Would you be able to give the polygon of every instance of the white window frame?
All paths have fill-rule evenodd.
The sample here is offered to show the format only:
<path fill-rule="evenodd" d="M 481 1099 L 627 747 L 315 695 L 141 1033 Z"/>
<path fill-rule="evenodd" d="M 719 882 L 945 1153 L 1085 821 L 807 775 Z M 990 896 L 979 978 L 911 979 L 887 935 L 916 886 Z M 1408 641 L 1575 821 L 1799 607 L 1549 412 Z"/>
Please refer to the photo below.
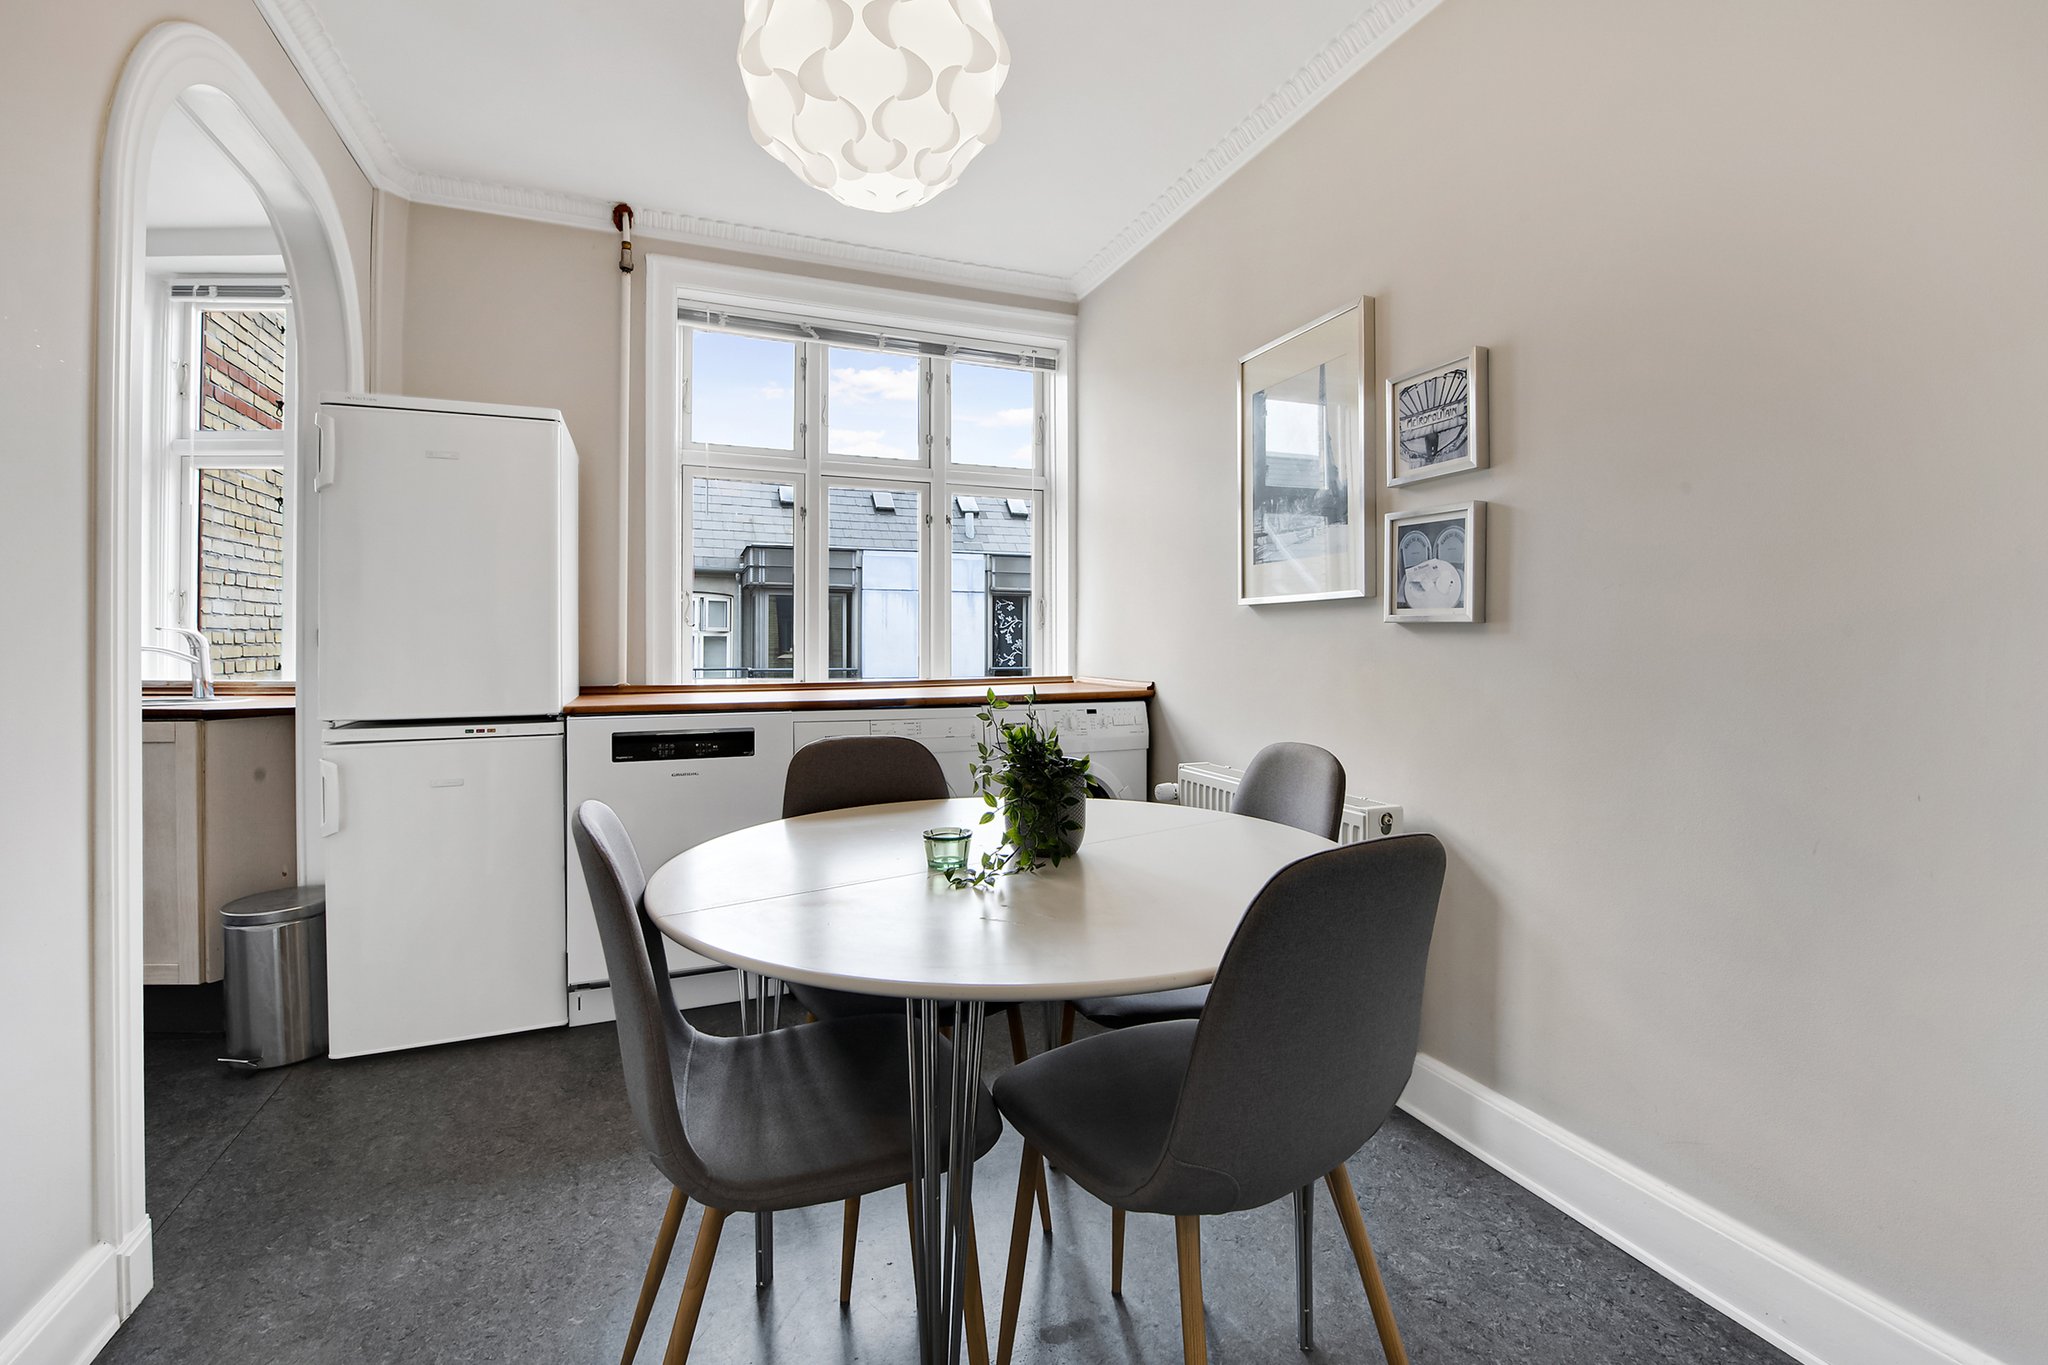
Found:
<path fill-rule="evenodd" d="M 794 572 L 800 587 L 796 681 L 828 681 L 825 490 L 828 486 L 903 487 L 918 491 L 927 513 L 951 513 L 954 490 L 975 496 L 1027 496 L 1033 500 L 1033 671 L 1043 676 L 1070 673 L 1073 659 L 1075 434 L 1072 394 L 1076 320 L 1071 312 L 965 301 L 909 291 L 812 279 L 654 254 L 649 259 L 646 322 L 647 457 L 643 463 L 642 535 L 646 682 L 673 685 L 693 680 L 683 603 L 691 581 L 686 511 L 690 477 L 772 478 L 796 487 Z M 944 335 L 1053 355 L 1054 369 L 1035 373 L 1041 398 L 1035 470 L 952 465 L 949 458 L 950 395 L 932 377 L 938 369 L 928 357 L 919 359 L 929 448 L 914 460 L 825 455 L 826 385 L 820 364 L 798 364 L 796 396 L 799 427 L 797 454 L 690 444 L 686 439 L 687 334 L 675 315 L 684 303 L 717 311 L 799 318 L 846 328 Z M 921 661 L 926 678 L 950 677 L 951 526 L 934 522 L 923 537 Z M 826 342 L 797 343 L 800 362 L 808 347 L 823 352 Z"/>
<path fill-rule="evenodd" d="M 285 285 L 283 277 L 236 277 L 227 279 L 169 276 L 152 279 L 151 305 L 158 363 L 149 398 L 155 410 L 149 429 L 155 434 L 146 485 L 149 502 L 145 517 L 149 542 L 145 559 L 144 644 L 178 646 L 160 627 L 198 629 L 198 482 L 201 469 L 260 469 L 280 471 L 284 485 L 282 650 L 280 673 L 259 681 L 291 683 L 297 679 L 297 471 L 289 434 L 295 429 L 295 398 L 289 381 L 294 364 L 290 298 L 252 300 L 236 298 L 172 298 L 173 286 L 196 284 Z M 203 312 L 282 311 L 288 313 L 284 426 L 274 432 L 203 432 L 197 423 L 201 404 L 200 329 Z M 163 655 L 144 655 L 143 677 L 151 682 L 188 682 L 191 671 Z"/>

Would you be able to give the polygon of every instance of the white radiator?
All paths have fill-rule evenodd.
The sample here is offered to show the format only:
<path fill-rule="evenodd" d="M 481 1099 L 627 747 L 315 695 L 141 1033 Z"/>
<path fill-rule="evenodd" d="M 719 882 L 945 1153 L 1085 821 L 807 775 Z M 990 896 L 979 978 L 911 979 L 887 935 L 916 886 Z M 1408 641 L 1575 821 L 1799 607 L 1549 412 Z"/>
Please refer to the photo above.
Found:
<path fill-rule="evenodd" d="M 1178 770 L 1178 799 L 1181 804 L 1196 809 L 1229 811 L 1243 773 L 1241 769 L 1213 763 L 1184 763 Z M 1353 843 L 1402 833 L 1404 828 L 1402 806 L 1351 795 L 1344 803 L 1338 834 L 1338 843 Z"/>

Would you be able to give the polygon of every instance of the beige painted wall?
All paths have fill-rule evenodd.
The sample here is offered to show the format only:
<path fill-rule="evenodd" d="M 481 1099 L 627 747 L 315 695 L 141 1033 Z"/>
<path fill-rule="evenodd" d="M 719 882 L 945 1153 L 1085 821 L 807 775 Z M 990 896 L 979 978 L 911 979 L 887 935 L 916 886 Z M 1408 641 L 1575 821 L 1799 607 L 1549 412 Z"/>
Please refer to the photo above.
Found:
<path fill-rule="evenodd" d="M 410 209 L 404 287 L 403 388 L 416 396 L 554 407 L 562 411 L 577 445 L 580 463 L 580 617 L 583 680 L 593 683 L 617 683 L 617 525 L 619 302 L 617 237 L 607 228 L 577 228 L 420 204 Z M 642 239 L 635 245 L 644 266 L 633 276 L 630 563 L 629 678 L 641 681 L 645 676 L 640 527 L 644 450 L 644 311 L 647 256 L 663 254 L 830 280 L 1071 312 L 1073 307 L 924 282 Z"/>
<path fill-rule="evenodd" d="M 0 62 L 0 228 L 13 267 L 0 272 L 0 411 L 6 414 L 0 560 L 0 639 L 10 642 L 0 672 L 0 995 L 18 1038 L 0 1057 L 0 1338 L 92 1244 L 91 1139 L 89 641 L 96 243 L 100 152 L 110 103 L 129 51 L 158 22 L 186 18 L 216 31 L 246 59 L 316 154 L 349 227 L 353 260 L 367 289 L 369 188 L 249 0 L 122 1 L 87 5 L 8 5 Z"/>
<path fill-rule="evenodd" d="M 1427 1052 L 2010 1362 L 2048 1360 L 2040 1248 L 2048 1239 L 2048 991 L 2048 729 L 2038 696 L 2048 660 L 2048 459 L 2048 263 L 2048 8 L 2018 0 L 1675 4 L 1617 0 L 1449 0 L 1081 304 L 1081 566 L 1084 589 L 1078 657 L 1088 671 L 1158 677 L 1156 774 L 1184 759 L 1238 760 L 1274 738 L 1318 740 L 1342 756 L 1358 789 L 1401 802 L 1453 852 L 1426 1000 Z M 1233 366 L 1236 356 L 1360 292 L 1377 296 L 1382 375 L 1492 347 L 1494 470 L 1398 491 L 1397 508 L 1480 496 L 1493 502 L 1486 626 L 1383 625 L 1380 602 L 1247 609 L 1234 604 Z"/>

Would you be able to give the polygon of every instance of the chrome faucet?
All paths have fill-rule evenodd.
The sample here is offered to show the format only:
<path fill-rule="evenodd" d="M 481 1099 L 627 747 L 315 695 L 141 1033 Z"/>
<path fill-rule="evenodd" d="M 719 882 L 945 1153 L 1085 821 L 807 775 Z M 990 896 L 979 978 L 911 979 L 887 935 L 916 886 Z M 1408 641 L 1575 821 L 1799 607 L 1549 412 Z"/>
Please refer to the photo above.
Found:
<path fill-rule="evenodd" d="M 192 647 L 191 652 L 153 645 L 141 646 L 142 652 L 161 654 L 183 661 L 192 669 L 192 697 L 196 700 L 212 699 L 215 694 L 209 641 L 202 632 L 178 627 L 159 627 L 158 629 L 183 637 Z"/>

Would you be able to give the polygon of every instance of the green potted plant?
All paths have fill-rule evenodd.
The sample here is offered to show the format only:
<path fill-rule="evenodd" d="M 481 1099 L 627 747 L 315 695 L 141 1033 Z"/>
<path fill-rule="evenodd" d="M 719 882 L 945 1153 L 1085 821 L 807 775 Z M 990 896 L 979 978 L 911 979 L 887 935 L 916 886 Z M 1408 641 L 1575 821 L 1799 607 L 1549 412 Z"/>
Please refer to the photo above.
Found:
<path fill-rule="evenodd" d="M 956 885 L 986 885 L 1005 872 L 1030 871 L 1057 865 L 1077 851 L 1085 832 L 1086 799 L 1096 787 L 1089 774 L 1089 758 L 1064 755 L 1056 733 L 1042 724 L 1037 715 L 1035 690 L 1026 699 L 1021 723 L 997 718 L 1011 706 L 989 690 L 984 709 L 977 715 L 984 729 L 971 770 L 975 793 L 988 808 L 979 819 L 982 825 L 1003 818 L 1003 841 L 998 849 L 982 856 L 980 868 L 952 874 Z"/>

